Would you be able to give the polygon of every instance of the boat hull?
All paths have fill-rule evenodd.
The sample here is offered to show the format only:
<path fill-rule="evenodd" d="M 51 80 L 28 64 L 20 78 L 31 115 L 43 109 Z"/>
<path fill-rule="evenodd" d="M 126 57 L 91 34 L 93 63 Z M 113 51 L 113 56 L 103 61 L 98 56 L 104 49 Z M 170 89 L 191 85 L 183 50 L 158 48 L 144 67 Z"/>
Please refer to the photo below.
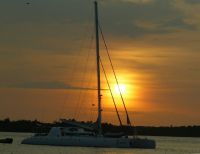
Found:
<path fill-rule="evenodd" d="M 89 147 L 95 147 L 114 148 L 140 148 L 151 149 L 155 149 L 156 145 L 155 146 L 155 141 L 152 140 L 135 138 L 134 139 L 128 138 L 111 138 L 107 137 L 85 136 L 82 137 L 78 136 L 71 136 L 57 137 L 41 136 L 37 136 L 35 137 L 31 137 L 26 139 L 22 141 L 22 144 L 41 145 L 63 146 L 70 146 Z"/>

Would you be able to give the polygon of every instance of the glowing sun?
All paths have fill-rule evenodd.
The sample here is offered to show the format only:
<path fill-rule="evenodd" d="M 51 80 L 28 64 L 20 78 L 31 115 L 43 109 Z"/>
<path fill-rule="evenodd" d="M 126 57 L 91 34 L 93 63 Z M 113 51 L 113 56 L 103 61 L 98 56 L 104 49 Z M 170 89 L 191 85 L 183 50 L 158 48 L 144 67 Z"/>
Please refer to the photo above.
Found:
<path fill-rule="evenodd" d="M 116 94 L 120 94 L 121 91 L 121 94 L 125 94 L 126 92 L 126 85 L 122 84 L 116 85 L 118 84 L 114 85 L 114 93 Z"/>

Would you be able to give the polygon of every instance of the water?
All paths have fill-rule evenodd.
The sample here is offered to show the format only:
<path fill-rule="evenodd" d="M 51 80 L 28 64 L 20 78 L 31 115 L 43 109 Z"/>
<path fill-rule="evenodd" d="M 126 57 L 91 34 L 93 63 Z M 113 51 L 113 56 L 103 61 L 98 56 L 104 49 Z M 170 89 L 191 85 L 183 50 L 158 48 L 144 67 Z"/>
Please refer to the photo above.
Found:
<path fill-rule="evenodd" d="M 157 146 L 156 150 L 133 149 L 128 149 L 106 148 L 94 148 L 72 147 L 63 147 L 47 146 L 25 145 L 21 145 L 20 143 L 23 139 L 32 135 L 33 134 L 27 133 L 14 133 L 0 132 L 0 138 L 12 137 L 14 140 L 13 144 L 0 144 L 0 154 L 200 154 L 200 138 L 186 138 L 158 137 L 149 137 L 147 138 L 156 140 Z"/>

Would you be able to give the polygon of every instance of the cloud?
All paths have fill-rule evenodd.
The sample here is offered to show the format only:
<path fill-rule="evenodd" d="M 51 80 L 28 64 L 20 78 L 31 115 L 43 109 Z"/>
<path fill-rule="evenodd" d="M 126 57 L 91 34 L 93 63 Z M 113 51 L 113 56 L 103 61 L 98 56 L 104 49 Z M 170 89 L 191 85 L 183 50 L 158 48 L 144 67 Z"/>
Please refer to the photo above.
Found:
<path fill-rule="evenodd" d="M 11 3 L 7 1 L 1 2 L 0 8 L 1 12 L 0 16 L 2 23 L 13 23 L 11 24 L 20 23 L 49 23 L 47 24 L 56 23 L 54 22 L 59 23 L 67 24 L 73 22 L 83 22 L 88 18 L 88 14 L 91 10 L 91 6 L 93 6 L 90 0 L 79 0 L 73 1 L 75 0 L 59 1 L 55 2 L 54 0 L 47 0 L 39 1 L 41 0 L 36 0 L 31 2 L 32 3 L 28 6 L 26 5 L 24 1 L 14 1 Z M 6 17 L 5 15 L 6 12 Z"/>
<path fill-rule="evenodd" d="M 53 0 L 36 1 L 32 2 L 31 7 L 24 6 L 24 3 L 16 1 L 11 6 L 9 2 L 3 2 L 0 6 L 1 29 L 0 46 L 5 49 L 17 54 L 21 53 L 40 52 L 52 54 L 69 54 L 75 52 L 79 52 L 81 46 L 85 40 L 89 40 L 93 32 L 93 3 L 89 0 L 79 0 L 75 1 L 71 0 L 67 1 L 59 1 L 55 3 Z M 114 38 L 120 37 L 134 40 L 147 37 L 153 35 L 164 35 L 180 31 L 196 31 L 198 26 L 200 25 L 199 6 L 192 3 L 188 3 L 187 1 L 169 0 L 108 0 L 100 2 L 99 6 L 100 22 L 105 33 L 105 34 Z M 89 48 L 86 45 L 82 48 Z M 5 51 L 0 50 L 1 53 Z"/>
<path fill-rule="evenodd" d="M 140 4 L 146 4 L 151 3 L 155 0 L 122 0 L 120 1 L 133 3 Z"/>
<path fill-rule="evenodd" d="M 102 18 L 101 22 L 105 30 L 105 33 L 115 36 L 125 37 L 137 39 L 137 38 L 152 35 L 158 34 L 162 35 L 164 34 L 173 33 L 181 30 L 184 31 L 190 30 L 191 31 L 196 31 L 196 26 L 185 21 L 185 17 L 186 18 L 184 13 L 181 9 L 177 9 L 177 2 L 173 0 L 159 0 L 145 1 L 145 5 L 141 5 L 142 1 L 131 1 L 131 5 L 129 0 L 125 0 L 123 1 L 111 1 L 107 2 L 107 5 L 103 5 L 100 9 L 100 15 Z"/>
<path fill-rule="evenodd" d="M 96 90 L 96 88 L 84 87 L 74 86 L 60 82 L 54 81 L 56 82 L 50 82 L 36 81 L 38 82 L 34 81 L 36 82 L 23 82 L 15 84 L 13 83 L 14 84 L 9 84 L 5 87 L 13 88 L 17 88 L 38 89 L 62 89 L 77 90 Z"/>
<path fill-rule="evenodd" d="M 200 4 L 200 1 L 198 0 L 185 0 L 186 3 L 195 4 Z"/>
<path fill-rule="evenodd" d="M 180 12 L 175 5 L 176 1 L 172 0 L 106 0 L 99 4 L 99 12 L 102 17 L 102 21 L 103 25 L 107 26 L 114 34 L 133 36 L 135 35 L 138 36 L 150 33 L 159 33 L 163 31 L 165 32 L 166 28 L 161 26 L 166 22 L 169 24 L 172 19 L 171 26 L 175 26 L 177 28 L 188 28 L 187 26 L 183 26 L 179 24 L 182 19 L 183 21 L 183 12 Z M 93 4 L 91 1 L 87 0 L 82 1 L 82 0 L 75 1 L 71 0 L 67 1 L 59 1 L 56 3 L 51 0 L 47 1 L 34 1 L 29 9 L 23 3 L 17 2 L 13 2 L 12 9 L 10 3 L 4 2 L 1 6 L 1 12 L 0 17 L 3 24 L 15 24 L 26 25 L 30 27 L 27 23 L 32 25 L 33 32 L 35 28 L 39 30 L 37 26 L 46 27 L 49 32 L 46 32 L 47 35 L 60 28 L 55 27 L 50 25 L 55 25 L 55 23 L 65 25 L 66 29 L 70 28 L 69 25 L 75 26 L 76 25 L 82 26 L 86 23 L 90 23 L 90 25 L 93 25 Z M 148 22 L 155 25 L 161 25 L 150 30 L 145 28 L 145 25 L 138 27 L 138 25 L 133 23 L 142 22 Z M 176 25 L 175 22 L 176 18 L 180 22 Z M 182 21 L 183 24 L 189 24 Z M 6 12 L 6 18 L 4 15 Z M 61 29 L 65 32 L 66 30 Z M 77 30 L 79 29 L 77 26 Z"/>
<path fill-rule="evenodd" d="M 199 28 L 200 28 L 200 1 L 196 0 L 175 0 L 174 6 L 182 13 L 184 18 L 183 18 L 185 23 L 191 25 L 195 26 Z"/>

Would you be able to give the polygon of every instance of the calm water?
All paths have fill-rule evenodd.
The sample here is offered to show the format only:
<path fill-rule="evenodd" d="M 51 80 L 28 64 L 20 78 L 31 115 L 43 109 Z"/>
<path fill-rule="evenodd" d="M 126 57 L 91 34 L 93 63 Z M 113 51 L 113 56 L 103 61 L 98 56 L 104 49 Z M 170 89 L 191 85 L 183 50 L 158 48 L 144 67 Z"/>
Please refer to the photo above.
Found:
<path fill-rule="evenodd" d="M 62 147 L 44 146 L 22 145 L 20 144 L 21 140 L 32 135 L 33 134 L 21 133 L 14 133 L 0 132 L 0 138 L 9 137 L 13 137 L 14 141 L 13 144 L 9 145 L 4 144 L 0 144 L 0 154 L 94 154 L 146 154 L 200 154 L 200 138 L 182 138 L 160 137 L 149 137 L 147 138 L 155 139 L 157 143 L 157 149 L 155 150 L 130 149 L 121 149 L 111 148 L 105 149 L 107 148 L 93 148 L 71 147 Z"/>

